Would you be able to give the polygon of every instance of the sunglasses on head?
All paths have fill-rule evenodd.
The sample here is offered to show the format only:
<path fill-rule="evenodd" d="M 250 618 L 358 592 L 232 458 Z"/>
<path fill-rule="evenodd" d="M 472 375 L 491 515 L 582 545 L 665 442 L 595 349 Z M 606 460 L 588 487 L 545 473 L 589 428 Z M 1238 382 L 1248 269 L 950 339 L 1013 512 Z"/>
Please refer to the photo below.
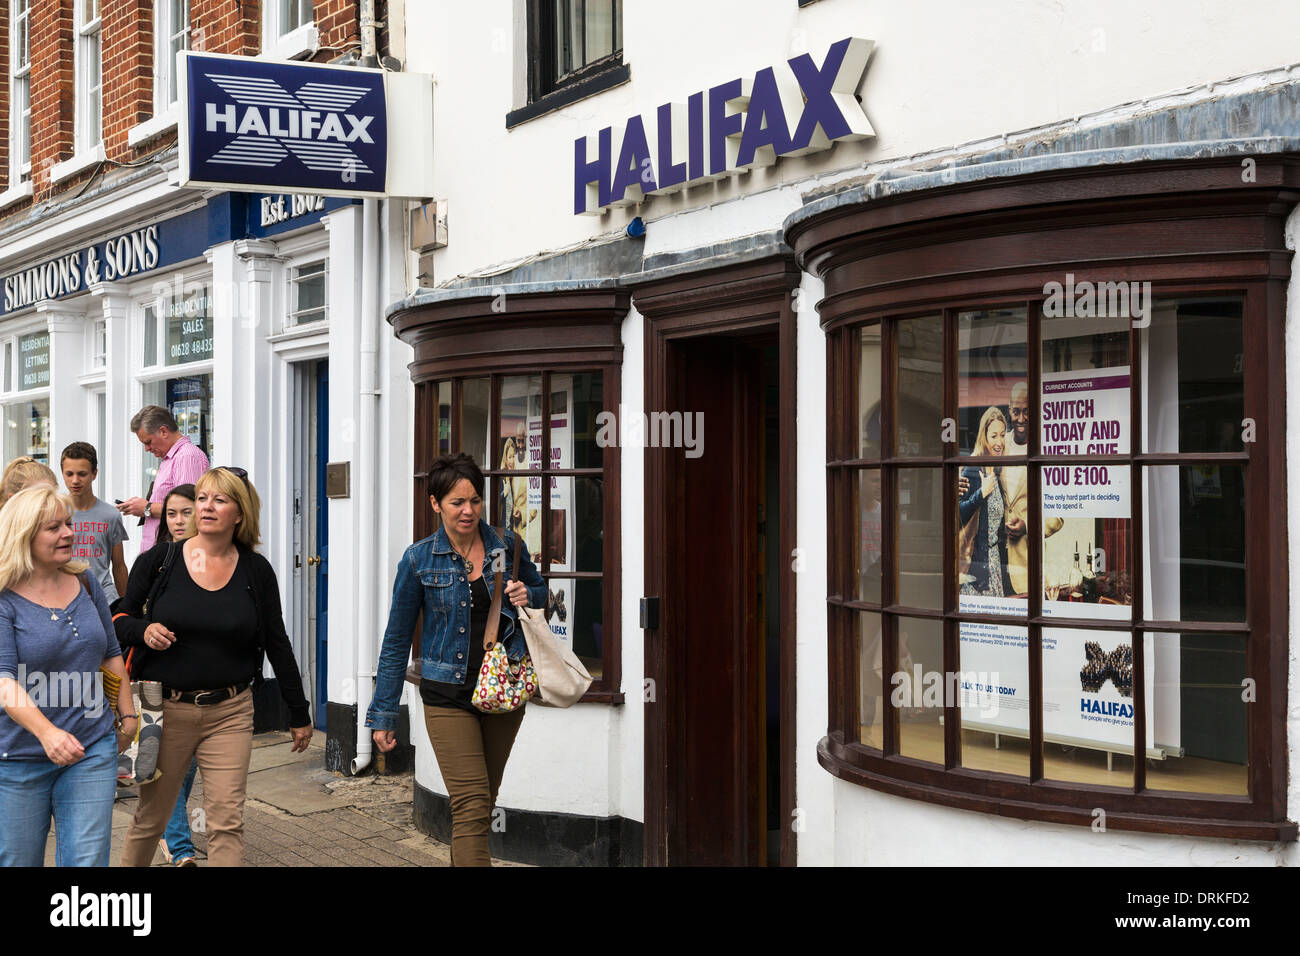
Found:
<path fill-rule="evenodd" d="M 218 466 L 218 470 L 223 470 L 231 473 L 242 480 L 247 487 L 249 484 L 248 474 L 246 470 L 237 466 Z"/>

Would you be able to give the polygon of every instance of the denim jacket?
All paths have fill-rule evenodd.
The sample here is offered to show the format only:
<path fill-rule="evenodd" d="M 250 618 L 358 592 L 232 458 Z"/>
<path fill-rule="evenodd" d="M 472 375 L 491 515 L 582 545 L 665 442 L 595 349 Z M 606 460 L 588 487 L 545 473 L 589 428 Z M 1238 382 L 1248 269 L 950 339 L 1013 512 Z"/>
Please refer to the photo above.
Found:
<path fill-rule="evenodd" d="M 366 726 L 378 730 L 396 730 L 399 705 L 416 618 L 423 612 L 420 670 L 422 678 L 445 683 L 462 683 L 466 664 L 471 658 L 470 639 L 481 645 L 481 635 L 470 635 L 470 585 L 462 558 L 453 548 L 443 528 L 409 547 L 398 564 L 387 626 L 379 655 L 374 696 L 367 712 Z M 491 596 L 494 586 L 493 555 L 505 547 L 503 582 L 511 580 L 514 534 L 510 532 L 504 545 L 494 528 L 480 520 L 479 527 L 485 546 L 484 582 Z M 506 617 L 497 638 L 513 661 L 528 652 L 522 630 L 516 627 L 517 610 L 503 595 L 500 612 Z M 521 550 L 517 578 L 527 586 L 529 607 L 545 608 L 548 586 L 528 556 L 526 545 Z"/>

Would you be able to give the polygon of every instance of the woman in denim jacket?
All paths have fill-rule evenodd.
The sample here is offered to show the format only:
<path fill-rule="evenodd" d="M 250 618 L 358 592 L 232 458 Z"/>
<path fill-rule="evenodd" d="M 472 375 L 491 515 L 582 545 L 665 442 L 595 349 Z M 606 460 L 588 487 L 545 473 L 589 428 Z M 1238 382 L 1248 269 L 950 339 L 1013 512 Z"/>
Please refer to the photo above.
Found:
<path fill-rule="evenodd" d="M 496 530 L 482 520 L 484 475 L 469 454 L 439 456 L 427 476 L 431 507 L 443 520 L 437 533 L 409 547 L 399 562 L 387 626 L 378 663 L 375 694 L 366 716 L 376 747 L 383 753 L 393 749 L 402 686 L 416 619 L 423 616 L 419 671 L 426 726 L 448 792 L 452 815 L 452 865 L 490 866 L 488 843 L 490 817 L 508 757 L 526 707 L 492 716 L 478 711 L 470 701 L 484 655 L 483 638 L 492 599 L 496 559 L 506 563 L 498 636 L 512 662 L 528 652 L 515 607 L 544 608 L 548 589 L 524 550 L 511 580 L 512 531 L 503 542 Z"/>

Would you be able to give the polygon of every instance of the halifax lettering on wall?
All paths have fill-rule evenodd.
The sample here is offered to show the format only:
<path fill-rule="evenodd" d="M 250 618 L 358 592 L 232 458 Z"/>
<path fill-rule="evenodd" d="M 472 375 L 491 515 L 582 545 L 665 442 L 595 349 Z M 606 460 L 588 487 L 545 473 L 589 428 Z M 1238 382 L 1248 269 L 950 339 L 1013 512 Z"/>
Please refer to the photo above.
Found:
<path fill-rule="evenodd" d="M 856 94 L 874 47 L 873 41 L 849 37 L 832 44 L 819 66 L 806 52 L 778 66 L 761 69 L 750 79 L 735 78 L 687 96 L 685 103 L 669 102 L 659 106 L 651 123 L 639 115 L 628 118 L 616 145 L 612 126 L 597 132 L 593 159 L 586 135 L 574 141 L 574 214 L 598 214 L 611 205 L 637 204 L 646 196 L 663 194 L 758 167 L 771 165 L 780 157 L 801 155 L 829 148 L 834 142 L 863 139 L 875 135 Z M 647 127 L 654 131 L 655 150 L 651 148 Z"/>

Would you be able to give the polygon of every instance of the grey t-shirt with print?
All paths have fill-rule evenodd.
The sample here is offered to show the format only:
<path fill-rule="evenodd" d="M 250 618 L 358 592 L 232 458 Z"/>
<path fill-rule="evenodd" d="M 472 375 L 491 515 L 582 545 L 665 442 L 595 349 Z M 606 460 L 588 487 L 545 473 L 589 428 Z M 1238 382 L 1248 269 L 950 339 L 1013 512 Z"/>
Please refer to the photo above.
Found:
<path fill-rule="evenodd" d="M 128 535 L 122 521 L 120 512 L 112 504 L 99 499 L 89 510 L 73 512 L 73 528 L 76 535 L 73 547 L 73 560 L 86 560 L 105 593 L 107 601 L 112 603 L 118 596 L 112 574 L 111 559 L 115 546 L 128 540 Z"/>

